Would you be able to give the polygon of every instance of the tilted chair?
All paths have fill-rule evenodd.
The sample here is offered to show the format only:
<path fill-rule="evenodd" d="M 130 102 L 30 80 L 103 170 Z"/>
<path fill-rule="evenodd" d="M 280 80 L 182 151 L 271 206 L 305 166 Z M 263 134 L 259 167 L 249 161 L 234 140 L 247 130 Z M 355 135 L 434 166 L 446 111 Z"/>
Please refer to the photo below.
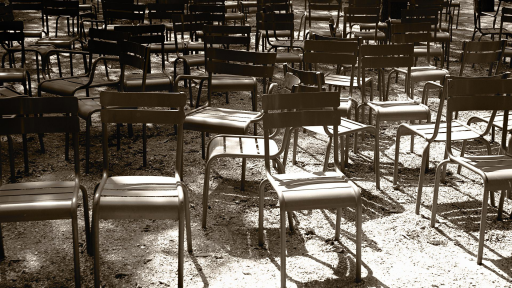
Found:
<path fill-rule="evenodd" d="M 337 34 L 335 33 L 338 31 L 340 19 L 342 11 L 343 1 L 339 0 L 306 0 L 308 4 L 308 8 L 305 12 L 304 33 L 304 39 L 306 39 L 308 34 L 315 34 L 325 36 L 336 36 L 331 33 Z M 312 21 L 320 21 L 326 23 L 328 23 L 333 27 L 326 30 L 314 29 L 311 28 Z M 306 33 L 306 24 L 308 24 L 309 31 L 310 32 Z"/>
<path fill-rule="evenodd" d="M 1 185 L 1 164 L 0 168 L 0 223 L 67 219 L 71 220 L 72 228 L 75 286 L 80 287 L 80 278 L 79 241 L 77 215 L 78 198 L 80 190 L 82 192 L 86 240 L 88 254 L 92 253 L 92 246 L 89 233 L 89 214 L 87 193 L 80 180 L 80 169 L 78 135 L 79 131 L 78 108 L 77 98 L 48 98 L 16 97 L 14 98 L 0 99 L 0 135 L 24 134 L 29 133 L 73 133 L 74 173 L 71 181 L 48 181 L 17 183 Z M 4 260 L 5 256 L 1 232 L 0 229 L 0 259 Z M 3 118 L 3 115 L 14 115 L 24 115 L 24 117 Z M 46 117 L 33 117 L 41 114 Z M 61 247 L 62 243 L 57 246 Z"/>
<path fill-rule="evenodd" d="M 186 101 L 186 95 L 182 93 L 137 93 L 102 92 L 100 96 L 103 143 L 103 177 L 95 190 L 94 199 L 92 228 L 94 239 L 94 263 L 95 287 L 100 288 L 100 262 L 99 229 L 100 219 L 178 219 L 178 286 L 183 287 L 184 247 L 184 229 L 186 229 L 187 237 L 187 250 L 192 253 L 192 244 L 190 222 L 188 192 L 182 181 L 183 149 L 183 124 L 185 117 L 184 108 Z M 111 176 L 109 164 L 108 123 L 151 123 L 173 125 L 177 125 L 177 138 L 175 152 L 175 176 Z M 148 109 L 141 110 L 136 108 L 146 107 Z"/>
<path fill-rule="evenodd" d="M 265 169 L 268 177 L 260 183 L 259 204 L 259 226 L 258 241 L 260 246 L 264 245 L 264 232 L 263 228 L 264 210 L 264 194 L 266 184 L 270 183 L 278 195 L 280 211 L 280 237 L 281 251 L 280 255 L 281 287 L 286 287 L 286 212 L 301 210 L 335 208 L 337 212 L 336 218 L 335 239 L 339 241 L 341 217 L 341 208 L 350 207 L 355 208 L 356 228 L 355 276 L 358 283 L 361 279 L 361 264 L 362 208 L 360 190 L 340 171 L 338 159 L 338 133 L 337 128 L 340 123 L 340 118 L 336 108 L 340 105 L 338 92 L 313 92 L 311 93 L 275 94 L 263 95 L 263 121 L 265 156 Z M 275 174 L 271 174 L 270 151 L 270 131 L 274 129 L 285 128 L 289 129 L 298 126 L 332 126 L 334 143 L 334 171 Z M 288 214 L 290 230 L 293 231 L 292 215 Z M 282 110 L 290 110 L 287 112 L 279 112 Z"/>
<path fill-rule="evenodd" d="M 511 190 L 512 176 L 512 157 L 509 151 L 511 143 L 507 139 L 507 131 L 502 129 L 501 148 L 502 155 L 485 155 L 457 157 L 453 155 L 451 142 L 456 127 L 452 127 L 453 113 L 461 111 L 474 111 L 493 110 L 493 116 L 499 111 L 503 111 L 504 117 L 504 127 L 508 126 L 509 112 L 512 108 L 512 98 L 509 93 L 512 89 L 512 80 L 482 78 L 478 79 L 461 77 L 448 80 L 445 86 L 445 95 L 447 103 L 447 142 L 446 146 L 447 158 L 438 164 L 436 169 L 431 222 L 431 227 L 435 227 L 439 189 L 439 185 L 443 172 L 447 164 L 458 164 L 481 177 L 483 182 L 483 196 L 477 260 L 477 264 L 482 264 L 486 225 L 489 193 L 496 190 L 502 190 L 498 212 L 498 219 L 501 219 L 505 194 L 503 190 Z"/>

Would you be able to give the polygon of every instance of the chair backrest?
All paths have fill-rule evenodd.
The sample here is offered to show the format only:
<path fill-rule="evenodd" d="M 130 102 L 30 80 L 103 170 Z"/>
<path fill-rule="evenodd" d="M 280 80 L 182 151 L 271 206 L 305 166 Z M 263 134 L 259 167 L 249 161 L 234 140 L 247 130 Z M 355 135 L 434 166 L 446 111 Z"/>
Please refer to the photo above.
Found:
<path fill-rule="evenodd" d="M 391 24 L 391 42 L 396 44 L 415 43 L 426 43 L 427 61 L 430 65 L 430 40 L 432 39 L 431 34 L 431 24 L 427 22 L 420 22 L 418 23 L 403 23 Z"/>
<path fill-rule="evenodd" d="M 0 6 L 0 21 L 14 21 L 13 6 L 14 5 L 2 5 L 4 6 Z"/>
<path fill-rule="evenodd" d="M 257 29 L 260 31 L 264 31 L 264 39 L 270 43 L 270 35 L 272 35 L 277 40 L 285 41 L 289 41 L 290 48 L 293 44 L 294 36 L 294 13 L 280 13 L 270 12 L 261 14 L 261 22 L 257 22 Z M 289 32 L 289 37 L 278 36 L 278 31 L 285 31 Z M 273 33 L 269 33 L 269 31 L 275 32 Z"/>
<path fill-rule="evenodd" d="M 259 18 L 260 12 L 262 12 L 266 13 L 270 12 L 281 13 L 281 12 L 286 13 L 291 13 L 292 7 L 290 0 L 257 0 L 257 21 L 261 21 L 261 16 Z"/>
<path fill-rule="evenodd" d="M 324 73 L 316 71 L 306 71 L 298 69 L 291 67 L 284 63 L 283 68 L 285 75 L 285 83 L 284 85 L 287 89 L 292 90 L 292 86 L 300 83 L 307 86 L 314 87 L 318 91 L 322 91 L 322 88 L 325 83 L 325 78 Z M 299 83 L 294 83 L 293 81 L 286 83 L 286 76 L 288 73 L 291 74 L 299 79 Z"/>
<path fill-rule="evenodd" d="M 414 63 L 414 44 L 394 44 L 392 45 L 361 45 L 359 52 L 360 58 L 359 63 L 361 71 L 361 78 L 366 80 L 366 69 L 399 68 L 397 67 L 407 68 L 407 75 L 410 75 L 412 67 Z M 365 81 L 363 81 L 363 87 L 361 88 L 363 103 L 366 103 L 366 90 L 364 86 Z"/>
<path fill-rule="evenodd" d="M 103 15 L 106 25 L 113 24 L 115 20 L 126 20 L 131 21 L 138 24 L 144 23 L 145 16 L 146 6 L 145 4 L 134 4 L 132 0 L 102 0 Z"/>
<path fill-rule="evenodd" d="M 133 68 L 138 69 L 142 71 L 142 92 L 146 91 L 145 90 L 147 76 L 150 64 L 150 48 L 145 45 L 139 43 L 128 41 L 119 41 L 118 44 L 118 48 L 120 51 L 121 73 L 120 78 L 120 91 L 124 91 L 124 81 L 126 77 L 127 65 Z"/>
<path fill-rule="evenodd" d="M 343 38 L 348 38 L 352 31 L 348 31 L 347 28 L 351 30 L 354 23 L 355 24 L 375 24 L 375 34 L 374 39 L 378 39 L 377 38 L 380 8 L 376 7 L 344 7 L 343 30 Z"/>
<path fill-rule="evenodd" d="M 15 97 L 11 98 L 0 99 L 0 135 L 26 134 L 37 133 L 71 133 L 73 140 L 75 171 L 75 176 L 79 175 L 80 171 L 80 164 L 78 146 L 78 134 L 80 129 L 78 115 L 78 99 L 74 97 Z M 2 162 L 0 156 L 0 186 L 2 177 Z M 4 118 L 3 115 L 17 115 L 25 117 L 14 117 Z M 45 117 L 36 117 L 33 115 L 42 115 Z"/>
<path fill-rule="evenodd" d="M 388 1 L 383 1 L 383 22 L 384 20 L 397 19 L 401 19 L 401 12 L 402 10 L 407 8 L 411 0 L 386 0 Z"/>
<path fill-rule="evenodd" d="M 127 26 L 123 25 L 114 27 L 114 31 L 124 32 L 130 34 L 130 41 L 142 44 L 159 44 L 160 46 L 161 55 L 164 55 L 165 31 L 165 25 L 161 24 L 155 24 L 153 25 L 149 25 Z M 162 71 L 166 70 L 165 69 L 165 57 L 161 57 L 162 61 Z M 151 64 L 148 68 L 148 73 L 151 73 Z"/>
<path fill-rule="evenodd" d="M 128 40 L 131 34 L 103 29 L 90 28 L 89 33 L 89 38 L 87 47 L 87 51 L 93 54 L 98 54 L 114 56 L 119 56 L 120 52 L 118 49 L 118 41 Z"/>
<path fill-rule="evenodd" d="M 43 0 L 10 0 L 8 6 L 11 6 L 13 11 L 27 11 L 25 10 L 41 11 L 41 16 L 42 28 L 44 28 L 45 24 L 44 25 L 43 6 Z"/>
<path fill-rule="evenodd" d="M 15 42 L 19 43 L 21 48 L 21 55 L 22 59 L 21 64 L 23 68 L 26 61 L 25 60 L 25 38 L 23 30 L 24 30 L 24 21 L 0 21 L 0 45 L 7 51 L 12 47 Z"/>
<path fill-rule="evenodd" d="M 185 39 L 185 34 L 188 33 L 190 40 L 198 40 L 197 32 L 203 30 L 205 25 L 211 25 L 215 22 L 219 22 L 223 24 L 225 23 L 225 18 L 224 14 L 198 13 L 193 14 L 173 14 L 172 19 L 173 26 L 175 43 L 176 47 L 180 47 L 180 42 L 184 43 Z M 178 48 L 176 51 L 178 55 L 180 52 Z"/>
<path fill-rule="evenodd" d="M 453 114 L 462 111 L 474 111 L 493 110 L 489 123 L 493 122 L 497 111 L 504 111 L 503 122 L 503 127 L 508 127 L 509 110 L 512 110 L 512 97 L 509 95 L 512 90 L 512 79 L 495 79 L 498 77 L 453 77 L 447 80 L 444 86 L 447 105 L 447 134 L 446 149 L 450 157 L 453 157 L 451 146 L 451 125 Z M 503 151 L 508 151 L 506 143 L 508 131 L 507 129 L 502 129 L 502 136 L 501 143 Z"/>
<path fill-rule="evenodd" d="M 206 62 L 205 64 L 208 75 L 208 106 L 211 102 L 211 84 L 213 74 L 226 74 L 243 76 L 259 78 L 263 78 L 263 90 L 265 94 L 267 87 L 267 79 L 271 79 L 273 75 L 276 58 L 276 53 L 253 52 L 247 51 L 241 51 L 208 47 L 205 51 Z"/>
<path fill-rule="evenodd" d="M 381 5 L 381 1 L 379 0 L 350 0 L 349 2 L 349 6 L 352 7 L 380 7 Z"/>
<path fill-rule="evenodd" d="M 175 1 L 169 1 L 165 3 L 147 3 L 148 13 L 148 18 L 151 24 L 153 24 L 153 20 L 157 20 L 159 19 L 161 23 L 165 20 L 172 20 L 172 15 L 177 14 L 185 14 L 185 6 L 189 2 L 185 0 L 177 0 Z"/>
<path fill-rule="evenodd" d="M 339 26 L 339 19 L 341 14 L 343 1 L 341 0 L 307 0 L 308 2 L 308 10 L 307 12 L 309 16 L 309 20 L 311 23 L 312 16 L 311 18 L 312 14 L 316 11 L 337 11 L 336 24 L 336 30 Z"/>
<path fill-rule="evenodd" d="M 340 122 L 340 116 L 337 110 L 340 104 L 339 92 L 301 92 L 289 94 L 267 94 L 262 96 L 262 108 L 264 113 L 263 120 L 263 124 L 265 147 L 265 165 L 267 173 L 271 173 L 269 136 L 272 129 L 286 128 L 288 132 L 290 128 L 308 126 L 333 126 L 334 142 L 334 158 L 336 169 L 339 169 L 337 153 L 338 148 L 337 135 Z"/>
<path fill-rule="evenodd" d="M 506 23 L 512 23 L 512 8 L 508 7 L 502 7 L 502 13 L 500 23 L 500 27 L 499 40 L 502 40 L 503 30 L 503 24 Z"/>
<path fill-rule="evenodd" d="M 102 129 L 103 139 L 103 165 L 104 175 L 108 175 L 109 167 L 108 134 L 108 129 L 107 124 L 112 123 L 151 123 L 160 124 L 177 125 L 177 137 L 175 169 L 176 179 L 182 179 L 180 173 L 182 162 L 183 140 L 183 123 L 185 118 L 184 107 L 186 103 L 186 96 L 183 92 L 169 93 L 147 93 L 135 92 L 131 93 L 113 92 L 107 92 L 103 91 L 100 95 Z"/>
<path fill-rule="evenodd" d="M 212 47 L 215 45 L 223 45 L 226 49 L 230 49 L 230 45 L 239 45 L 244 46 L 245 51 L 249 51 L 250 47 L 251 39 L 251 26 L 239 26 L 217 25 L 205 25 L 203 31 L 204 35 L 203 39 L 206 51 L 206 47 Z"/>
<path fill-rule="evenodd" d="M 43 3 L 43 14 L 46 19 L 46 32 L 49 33 L 49 16 L 58 16 L 56 17 L 65 16 L 74 17 L 76 22 L 76 31 L 80 31 L 80 26 L 78 16 L 79 18 L 79 0 L 54 1 L 56 0 L 44 0 Z M 56 29 L 55 34 L 57 38 L 58 32 Z M 73 29 L 73 33 L 75 33 L 74 28 Z"/>
<path fill-rule="evenodd" d="M 501 41 L 464 41 L 462 44 L 461 62 L 461 66 L 459 76 L 462 76 L 466 65 L 469 64 L 482 64 L 487 63 L 490 65 L 488 71 L 488 76 L 495 75 L 499 69 L 501 61 L 503 57 L 504 51 L 506 44 L 506 39 Z M 493 68 L 495 62 L 497 62 L 495 71 Z"/>

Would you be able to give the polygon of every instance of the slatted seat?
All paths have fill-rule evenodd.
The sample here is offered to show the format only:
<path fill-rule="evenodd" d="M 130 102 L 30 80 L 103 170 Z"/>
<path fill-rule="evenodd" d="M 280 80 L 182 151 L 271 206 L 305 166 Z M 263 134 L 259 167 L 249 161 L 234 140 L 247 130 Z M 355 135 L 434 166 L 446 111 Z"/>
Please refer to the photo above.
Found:
<path fill-rule="evenodd" d="M 78 104 L 77 98 L 48 98 L 14 97 L 0 100 L 0 135 L 7 135 L 35 133 L 71 133 L 73 137 L 74 163 L 74 171 L 71 171 L 73 181 L 44 181 L 6 184 L 2 185 L 1 158 L 0 162 L 0 223 L 32 221 L 55 220 L 63 219 L 71 220 L 73 245 L 75 287 L 80 287 L 80 269 L 77 212 L 79 191 L 82 191 L 85 228 L 85 233 L 88 255 L 92 254 L 92 245 L 89 232 L 89 216 L 87 192 L 80 182 L 80 167 L 78 147 L 79 120 L 77 116 Z M 1 231 L 0 229 L 0 260 L 4 260 L 5 256 Z M 19 115 L 22 117 L 3 117 L 6 115 Z M 53 244 L 64 249 L 63 243 Z M 44 117 L 37 117 L 33 115 L 41 115 Z"/>
<path fill-rule="evenodd" d="M 183 129 L 196 131 L 200 130 L 200 131 L 204 130 L 205 133 L 211 133 L 234 134 L 242 135 L 247 133 L 249 125 L 261 113 L 253 111 L 246 111 L 212 107 L 206 107 L 195 111 L 187 115 L 186 121 Z"/>

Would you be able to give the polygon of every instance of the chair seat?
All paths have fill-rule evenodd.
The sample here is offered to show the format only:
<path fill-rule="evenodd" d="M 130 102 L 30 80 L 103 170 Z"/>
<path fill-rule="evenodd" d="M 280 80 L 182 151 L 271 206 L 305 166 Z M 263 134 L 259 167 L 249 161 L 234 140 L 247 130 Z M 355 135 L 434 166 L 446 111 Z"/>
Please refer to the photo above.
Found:
<path fill-rule="evenodd" d="M 145 90 L 146 92 L 163 91 L 172 91 L 173 86 L 173 82 L 172 77 L 163 73 L 150 73 L 152 74 L 147 74 L 146 79 L 146 85 Z M 124 87 L 124 92 L 142 92 L 142 73 L 137 75 L 130 75 L 125 78 Z"/>
<path fill-rule="evenodd" d="M 187 115 L 184 122 L 184 129 L 189 130 L 212 133 L 241 135 L 246 134 L 249 124 L 261 113 L 250 111 L 245 111 L 212 107 L 204 107 L 206 108 L 201 108 Z"/>
<path fill-rule="evenodd" d="M 367 23 L 360 23 L 359 26 L 361 30 L 371 30 L 375 29 L 375 24 Z M 381 22 L 380 21 L 377 25 L 377 29 L 384 31 L 388 29 L 387 23 Z"/>
<path fill-rule="evenodd" d="M 371 31 L 360 31 L 354 32 L 354 36 L 356 37 L 360 37 L 364 40 L 373 40 L 375 37 L 375 31 L 373 30 Z M 385 33 L 381 31 L 377 31 L 377 39 L 375 40 L 387 40 L 387 37 Z"/>
<path fill-rule="evenodd" d="M 88 119 L 93 113 L 98 112 L 101 110 L 101 106 L 99 102 L 98 103 L 96 99 L 88 97 L 80 97 L 78 103 L 78 109 L 79 107 L 78 114 L 82 119 Z"/>
<path fill-rule="evenodd" d="M 204 51 L 204 42 L 195 42 L 191 41 L 186 43 L 186 48 L 191 51 Z"/>
<path fill-rule="evenodd" d="M 209 144 L 209 149 L 208 151 L 209 159 L 213 159 L 215 157 L 258 158 L 264 158 L 265 153 L 264 148 L 264 137 L 246 137 L 242 136 L 238 137 L 231 135 L 219 135 L 211 140 Z M 275 141 L 271 140 L 269 142 L 270 155 L 274 155 L 278 153 L 279 149 Z"/>
<path fill-rule="evenodd" d="M 36 45 L 25 46 L 25 51 L 28 52 L 36 52 L 40 54 L 41 54 L 42 57 L 45 57 L 48 53 L 51 50 L 55 50 L 56 48 L 55 46 L 49 45 Z M 22 50 L 20 46 L 18 46 L 7 49 L 11 52 L 21 52 L 21 50 Z"/>
<path fill-rule="evenodd" d="M 27 76 L 26 69 L 20 68 L 0 68 L 0 81 L 5 82 L 25 82 Z"/>
<path fill-rule="evenodd" d="M 276 31 L 270 30 L 263 30 L 265 31 L 261 31 L 263 37 L 267 37 L 265 36 L 272 37 L 289 37 L 292 35 L 293 31 L 285 30 L 280 30 Z M 288 42 L 289 44 L 289 41 Z"/>
<path fill-rule="evenodd" d="M 325 76 L 325 84 L 328 85 L 332 85 L 346 87 L 350 87 L 350 84 L 351 76 L 332 74 L 328 74 L 330 75 Z M 354 77 L 353 82 L 353 86 L 357 88 L 362 86 L 362 82 L 360 79 L 360 83 L 357 83 L 357 77 Z M 368 82 L 372 80 L 372 78 L 366 78 L 364 82 Z"/>
<path fill-rule="evenodd" d="M 338 135 L 343 135 L 355 133 L 367 130 L 375 130 L 374 126 L 364 124 L 350 120 L 345 118 L 341 118 L 341 123 L 338 127 Z M 320 126 L 307 126 L 303 128 L 316 133 L 323 135 L 327 135 L 326 131 L 325 131 L 324 127 Z M 332 134 L 333 132 L 333 126 L 326 126 L 328 132 Z"/>
<path fill-rule="evenodd" d="M 238 2 L 236 1 L 225 1 L 225 5 L 226 11 L 232 9 L 237 9 L 238 7 Z"/>
<path fill-rule="evenodd" d="M 73 43 L 78 40 L 78 37 L 62 37 L 57 38 L 49 38 L 38 40 L 35 45 L 52 45 L 56 47 L 56 48 L 67 49 L 72 49 L 73 47 Z"/>
<path fill-rule="evenodd" d="M 434 42 L 450 42 L 451 40 L 450 34 L 445 32 L 436 32 L 438 33 L 431 32 L 431 36 Z M 498 28 L 498 32 L 499 34 L 499 30 Z"/>
<path fill-rule="evenodd" d="M 23 31 L 25 38 L 41 38 L 43 33 L 42 30 L 26 30 L 24 29 Z"/>
<path fill-rule="evenodd" d="M 504 114 L 497 114 L 494 120 L 492 125 L 497 128 L 502 129 L 503 129 Z M 483 122 L 488 123 L 490 120 L 490 116 L 482 116 L 484 117 L 478 116 L 473 116 L 468 120 L 468 124 L 478 122 Z M 508 124 L 508 129 L 506 130 L 512 131 L 512 115 L 509 115 Z"/>
<path fill-rule="evenodd" d="M 444 77 L 450 73 L 447 70 L 438 68 L 433 66 L 426 66 L 422 67 L 411 67 L 411 73 L 410 77 L 412 82 L 431 81 L 443 81 Z M 403 69 L 395 69 L 395 71 L 398 71 L 405 74 L 408 72 L 407 71 Z"/>
<path fill-rule="evenodd" d="M 510 183 L 512 183 L 512 157 L 504 155 L 487 155 L 485 156 L 475 156 L 455 157 L 454 161 L 460 162 L 464 162 L 470 165 L 483 172 L 485 176 L 484 178 L 485 190 L 502 190 L 506 187 L 511 187 Z"/>
<path fill-rule="evenodd" d="M 0 98 L 4 98 L 17 97 L 21 95 L 23 95 L 14 90 L 8 87 L 2 86 L 0 86 Z"/>
<path fill-rule="evenodd" d="M 386 121 L 394 121 L 417 120 L 430 120 L 430 112 L 429 108 L 425 105 L 421 104 L 417 104 L 412 101 L 368 101 L 368 106 L 378 113 L 379 120 Z"/>
<path fill-rule="evenodd" d="M 335 19 L 337 16 L 337 11 L 330 13 L 326 11 L 324 12 L 311 12 L 311 14 L 310 15 L 307 11 L 305 14 L 305 19 L 307 20 L 311 20 L 320 21 L 325 20 L 327 21 L 331 19 Z"/>
<path fill-rule="evenodd" d="M 278 63 L 302 63 L 302 55 L 297 54 L 293 53 L 277 53 L 276 60 L 275 62 Z"/>
<path fill-rule="evenodd" d="M 239 20 L 243 20 L 245 19 L 245 15 L 237 12 L 233 13 L 229 12 L 231 13 L 225 13 L 225 20 L 228 21 Z"/>
<path fill-rule="evenodd" d="M 165 42 L 164 45 L 164 52 L 167 53 L 175 53 L 176 51 L 176 44 L 173 42 Z M 150 43 L 150 53 L 160 53 L 162 50 L 161 44 L 156 43 L 152 43 L 151 45 Z M 178 51 L 183 51 L 185 47 L 186 46 L 182 43 L 178 43 Z"/>
<path fill-rule="evenodd" d="M 222 74 L 217 74 L 212 76 L 212 92 L 216 92 L 239 91 L 252 91 L 257 89 L 257 82 L 254 77 L 234 75 Z"/>
<path fill-rule="evenodd" d="M 62 78 L 52 79 L 44 81 L 40 83 L 39 88 L 41 91 L 62 96 L 73 96 L 77 90 L 82 89 L 89 80 L 89 76 L 76 76 L 78 77 Z M 108 86 L 117 85 L 119 81 L 111 81 L 98 79 L 94 79 L 89 87 Z"/>
<path fill-rule="evenodd" d="M 480 137 L 479 133 L 468 126 L 458 121 L 452 121 L 452 141 L 457 141 L 475 139 Z M 419 124 L 412 125 L 404 123 L 405 124 L 400 125 L 410 131 L 401 134 L 403 135 L 410 135 L 412 134 L 420 136 L 426 139 L 432 138 L 435 126 L 435 123 Z M 437 142 L 445 142 L 447 138 L 447 123 L 440 123 L 439 130 L 438 134 L 434 141 Z"/>
<path fill-rule="evenodd" d="M 203 54 L 192 54 L 190 55 L 180 55 L 179 58 L 187 62 L 187 63 L 190 67 L 195 66 L 204 66 L 205 64 L 205 55 Z"/>
<path fill-rule="evenodd" d="M 75 186 L 75 181 L 61 181 L 57 182 L 32 182 L 12 184 L 5 184 L 0 187 L 0 222 L 36 221 L 41 220 L 68 219 L 72 218 L 73 213 L 71 208 L 75 190 L 79 188 Z"/>
<path fill-rule="evenodd" d="M 178 219 L 179 213 L 179 207 L 181 200 L 177 189 L 178 184 L 175 178 L 171 177 L 149 176 L 117 176 L 115 177 L 109 177 L 103 189 L 98 212 L 99 218 L 104 219 Z"/>
<path fill-rule="evenodd" d="M 306 173 L 280 174 L 271 175 L 269 179 L 279 196 L 280 201 L 280 205 L 283 205 L 286 211 L 335 208 L 355 206 L 357 202 L 355 187 L 348 181 L 346 177 L 341 177 L 335 172 L 316 172 L 312 173 L 304 172 Z"/>

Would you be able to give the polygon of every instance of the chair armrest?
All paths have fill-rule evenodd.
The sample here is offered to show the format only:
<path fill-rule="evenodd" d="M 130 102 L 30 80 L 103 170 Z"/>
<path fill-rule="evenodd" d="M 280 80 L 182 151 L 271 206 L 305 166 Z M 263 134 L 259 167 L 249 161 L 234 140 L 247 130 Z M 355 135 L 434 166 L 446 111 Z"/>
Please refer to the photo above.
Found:
<path fill-rule="evenodd" d="M 100 57 L 95 60 L 92 65 L 90 69 L 91 69 L 89 75 L 89 81 L 83 86 L 85 87 L 89 86 L 93 81 L 94 79 L 95 71 L 96 67 L 100 61 L 108 60 L 109 61 L 115 61 L 119 62 L 120 60 L 118 57 L 106 56 L 102 57 Z"/>

